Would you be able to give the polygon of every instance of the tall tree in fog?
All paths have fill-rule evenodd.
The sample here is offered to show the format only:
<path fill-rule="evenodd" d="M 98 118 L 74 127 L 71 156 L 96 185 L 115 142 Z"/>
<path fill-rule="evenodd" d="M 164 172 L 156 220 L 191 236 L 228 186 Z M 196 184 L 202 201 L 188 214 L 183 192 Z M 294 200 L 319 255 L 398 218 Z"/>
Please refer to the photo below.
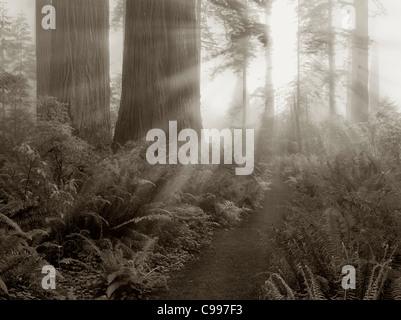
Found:
<path fill-rule="evenodd" d="M 180 128 L 192 128 L 197 130 L 201 129 L 199 66 L 199 55 L 197 29 L 196 0 L 181 1 L 171 0 L 160 1 L 154 0 L 136 0 L 126 2 L 126 12 L 123 69 L 123 80 L 121 103 L 114 137 L 115 143 L 124 144 L 130 140 L 141 140 L 151 128 L 168 128 L 168 121 L 178 121 Z"/>
<path fill-rule="evenodd" d="M 242 113 L 242 126 L 245 127 L 247 123 L 248 103 L 248 67 L 253 58 L 255 58 L 259 45 L 267 43 L 265 24 L 259 22 L 260 18 L 260 12 L 265 9 L 265 3 L 271 0 L 210 0 L 207 8 L 209 17 L 214 18 L 213 23 L 219 23 L 223 30 L 223 37 L 217 33 L 211 32 L 204 32 L 207 39 L 205 43 L 208 52 L 211 59 L 218 57 L 222 60 L 214 70 L 214 74 L 220 73 L 230 69 L 234 71 L 242 82 L 242 108 L 241 112 L 236 106 L 234 110 L 230 110 L 230 113 Z"/>
<path fill-rule="evenodd" d="M 370 49 L 371 61 L 369 79 L 369 114 L 376 115 L 379 110 L 380 100 L 380 61 L 379 56 L 380 52 L 378 44 L 374 43 Z"/>
<path fill-rule="evenodd" d="M 78 135 L 95 145 L 102 145 L 110 140 L 110 75 L 109 32 L 109 0 L 53 0 L 57 15 L 57 28 L 52 32 L 51 47 L 50 83 L 50 94 L 68 105 L 71 118 Z"/>
<path fill-rule="evenodd" d="M 355 24 L 355 28 L 352 32 L 353 43 L 352 44 L 351 69 L 351 79 L 348 93 L 347 116 L 347 120 L 354 122 L 364 122 L 368 121 L 369 105 L 369 33 L 369 8 L 368 1 L 364 0 L 355 0 L 354 2 L 356 17 Z"/>
<path fill-rule="evenodd" d="M 338 73 L 335 62 L 336 56 L 336 38 L 340 39 L 340 35 L 335 30 L 333 24 L 334 10 L 337 3 L 335 0 L 296 0 L 297 22 L 297 75 L 290 93 L 289 102 L 291 109 L 291 120 L 293 124 L 292 137 L 298 144 L 300 149 L 304 148 L 308 152 L 308 135 L 311 134 L 311 122 L 316 111 L 321 114 L 324 105 L 324 113 L 332 116 L 336 115 L 336 80 Z"/>
<path fill-rule="evenodd" d="M 264 118 L 265 125 L 270 135 L 273 133 L 275 112 L 275 105 L 274 88 L 272 74 L 273 70 L 272 57 L 272 45 L 270 31 L 270 18 L 272 6 L 272 0 L 265 0 L 265 13 L 266 35 L 266 46 L 265 51 L 266 63 L 265 86 L 265 113 Z"/>
<path fill-rule="evenodd" d="M 51 51 L 51 35 L 52 31 L 43 29 L 41 24 L 43 16 L 41 12 L 43 7 L 52 3 L 52 0 L 36 0 L 36 57 L 37 65 L 36 69 L 37 85 L 37 96 L 50 96 L 50 73 Z"/>
<path fill-rule="evenodd" d="M 126 0 L 116 0 L 116 3 L 112 13 L 111 20 L 111 27 L 115 30 L 123 30 L 125 25 L 125 20 L 126 4 Z"/>
<path fill-rule="evenodd" d="M 5 2 L 0 1 L 0 72 L 9 71 L 10 56 L 9 51 L 10 47 L 8 43 L 12 34 L 12 26 L 13 22 Z"/>
<path fill-rule="evenodd" d="M 327 33 L 328 40 L 327 47 L 328 56 L 329 64 L 329 71 L 328 75 L 329 81 L 329 114 L 332 116 L 336 115 L 336 89 L 335 74 L 336 70 L 335 61 L 335 31 L 333 26 L 334 6 L 334 0 L 328 0 L 328 9 L 327 7 L 328 12 Z"/>
<path fill-rule="evenodd" d="M 12 26 L 12 33 L 13 41 L 10 42 L 10 46 L 12 58 L 12 72 L 28 79 L 33 80 L 36 78 L 35 67 L 35 51 L 33 39 L 32 39 L 30 27 L 24 13 L 21 12 L 14 20 Z"/>
<path fill-rule="evenodd" d="M 330 115 L 336 115 L 336 83 L 337 71 L 335 61 L 336 57 L 335 52 L 337 35 L 333 25 L 334 10 L 336 5 L 336 0 L 300 0 L 298 9 L 299 21 L 299 59 L 300 63 L 299 70 L 302 74 L 300 76 L 302 83 L 301 85 L 303 92 L 302 96 L 303 100 L 301 104 L 305 105 L 303 109 L 307 108 L 311 101 L 327 104 Z M 329 89 L 323 91 L 324 86 Z M 309 99 L 309 103 L 305 101 Z"/>
<path fill-rule="evenodd" d="M 5 2 L 0 2 L 0 80 L 2 80 L 0 84 L 0 96 L 1 116 L 1 120 L 2 128 L 6 127 L 5 126 L 6 118 L 5 90 L 6 78 L 8 77 L 7 72 L 9 68 L 7 68 L 9 61 L 7 53 L 7 39 L 10 35 L 12 30 L 12 19 L 10 16 Z"/>
<path fill-rule="evenodd" d="M 243 101 L 242 106 L 243 110 L 242 111 L 243 115 L 242 116 L 242 127 L 245 131 L 248 121 L 248 109 L 249 105 L 248 90 L 248 76 L 249 54 L 249 47 L 250 39 L 249 35 L 245 32 L 241 38 L 242 46 L 242 84 L 243 82 L 242 95 Z M 244 16 L 245 20 L 248 20 L 248 0 L 243 0 L 244 6 Z"/>

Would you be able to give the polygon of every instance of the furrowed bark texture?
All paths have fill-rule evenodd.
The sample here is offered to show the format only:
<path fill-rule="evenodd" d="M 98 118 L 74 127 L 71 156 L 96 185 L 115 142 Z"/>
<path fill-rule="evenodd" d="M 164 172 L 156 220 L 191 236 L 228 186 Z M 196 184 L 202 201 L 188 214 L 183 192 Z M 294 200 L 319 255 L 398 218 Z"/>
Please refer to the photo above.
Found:
<path fill-rule="evenodd" d="M 369 35 L 368 12 L 368 1 L 364 0 L 355 0 L 356 18 L 356 28 L 353 32 L 352 64 L 351 85 L 349 89 L 349 97 L 350 101 L 348 110 L 347 111 L 347 119 L 353 122 L 364 122 L 368 121 L 369 105 L 369 91 L 368 87 L 369 81 Z"/>
<path fill-rule="evenodd" d="M 44 30 L 41 25 L 42 20 L 44 16 L 41 12 L 42 8 L 47 5 L 49 5 L 53 2 L 50 0 L 36 0 L 36 49 L 37 71 L 37 96 L 50 96 L 50 72 L 51 50 L 51 44 L 52 30 Z"/>
<path fill-rule="evenodd" d="M 109 0 L 53 0 L 57 15 L 57 27 L 52 34 L 51 80 L 50 89 L 51 95 L 58 98 L 69 105 L 69 112 L 78 135 L 93 144 L 98 145 L 110 142 L 110 76 L 109 71 L 110 67 L 109 42 Z"/>
<path fill-rule="evenodd" d="M 167 130 L 169 121 L 178 121 L 179 128 L 192 128 L 197 130 L 201 129 L 199 67 L 199 46 L 196 27 L 196 2 L 192 0 L 181 1 L 177 0 L 136 0 L 127 2 L 125 41 L 123 65 L 123 83 L 121 104 L 115 134 L 114 141 L 123 144 L 131 140 L 137 141 L 142 139 L 150 129 L 157 128 Z"/>

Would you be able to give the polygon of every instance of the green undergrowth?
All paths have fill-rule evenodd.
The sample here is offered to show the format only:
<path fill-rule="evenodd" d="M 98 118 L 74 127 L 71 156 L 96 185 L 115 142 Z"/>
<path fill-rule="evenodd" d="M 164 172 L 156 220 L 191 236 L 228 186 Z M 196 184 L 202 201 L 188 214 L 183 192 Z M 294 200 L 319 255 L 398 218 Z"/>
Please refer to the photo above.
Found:
<path fill-rule="evenodd" d="M 236 226 L 247 215 L 257 208 L 268 186 L 266 173 L 258 168 L 252 176 L 236 176 L 233 166 L 178 166 L 149 165 L 146 160 L 147 143 L 131 143 L 113 155 L 101 153 L 75 136 L 65 106 L 52 99 L 48 99 L 39 104 L 40 118 L 29 136 L 23 143 L 16 145 L 4 134 L 0 163 L 0 297 L 4 299 L 145 299 L 150 292 L 165 285 L 170 272 L 181 268 L 198 254 L 204 245 L 208 245 L 215 230 Z M 56 278 L 57 290 L 43 290 L 40 283 L 45 275 L 41 273 L 43 265 L 53 265 L 58 271 Z"/>

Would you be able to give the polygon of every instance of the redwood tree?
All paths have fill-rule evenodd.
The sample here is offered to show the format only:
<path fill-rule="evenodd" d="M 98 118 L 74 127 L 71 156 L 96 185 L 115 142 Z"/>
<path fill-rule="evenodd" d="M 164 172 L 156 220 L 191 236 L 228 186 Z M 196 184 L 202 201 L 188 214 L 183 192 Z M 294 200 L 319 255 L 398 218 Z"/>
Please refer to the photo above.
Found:
<path fill-rule="evenodd" d="M 57 28 L 52 32 L 51 47 L 50 84 L 50 94 L 69 105 L 69 112 L 74 126 L 79 136 L 95 145 L 101 145 L 110 141 L 110 81 L 109 26 L 109 0 L 53 0 L 57 15 Z"/>
<path fill-rule="evenodd" d="M 192 128 L 197 130 L 201 128 L 200 104 L 199 49 L 199 39 L 197 32 L 196 0 L 181 1 L 173 0 L 137 0 L 127 1 L 126 8 L 125 34 L 123 66 L 123 81 L 121 102 L 114 140 L 121 145 L 130 140 L 141 140 L 151 128 L 168 129 L 168 121 L 178 121 L 180 128 Z"/>
<path fill-rule="evenodd" d="M 369 9 L 368 1 L 364 0 L 355 0 L 354 4 L 355 6 L 356 18 L 355 29 L 352 33 L 353 39 L 352 58 L 351 84 L 349 89 L 347 119 L 353 122 L 364 122 L 368 121 L 369 105 L 369 34 Z"/>

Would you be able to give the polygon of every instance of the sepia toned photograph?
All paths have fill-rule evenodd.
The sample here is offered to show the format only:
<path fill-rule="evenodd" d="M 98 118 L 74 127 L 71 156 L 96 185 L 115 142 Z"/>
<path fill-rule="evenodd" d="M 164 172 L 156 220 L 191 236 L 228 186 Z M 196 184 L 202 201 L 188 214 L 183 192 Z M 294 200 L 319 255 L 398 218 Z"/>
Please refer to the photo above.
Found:
<path fill-rule="evenodd" d="M 401 300 L 401 0 L 0 0 L 0 301 L 2 307 L 13 301 L 133 301 L 143 308 L 145 318 L 244 317 L 252 320 L 250 300 L 260 308 L 270 301 Z"/>

